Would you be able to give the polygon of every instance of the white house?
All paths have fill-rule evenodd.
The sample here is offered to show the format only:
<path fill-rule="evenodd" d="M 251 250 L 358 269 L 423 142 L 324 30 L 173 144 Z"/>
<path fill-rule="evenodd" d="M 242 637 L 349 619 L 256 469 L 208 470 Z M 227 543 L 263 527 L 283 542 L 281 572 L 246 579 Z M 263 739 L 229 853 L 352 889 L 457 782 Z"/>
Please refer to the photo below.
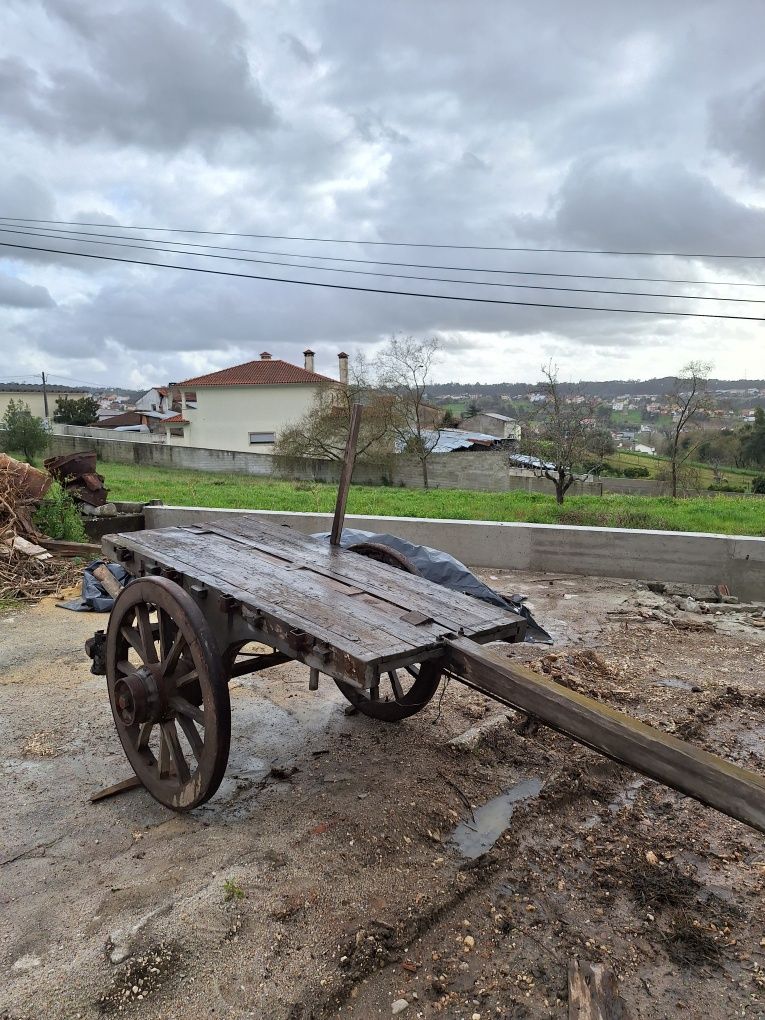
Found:
<path fill-rule="evenodd" d="M 166 412 L 170 410 L 170 402 L 169 391 L 167 387 L 153 387 L 135 401 L 135 410 L 140 411 Z"/>
<path fill-rule="evenodd" d="M 175 409 L 179 392 L 183 410 L 164 422 L 168 444 L 229 451 L 271 453 L 281 430 L 298 420 L 309 410 L 318 391 L 328 385 L 348 383 L 348 356 L 344 353 L 338 354 L 340 381 L 314 372 L 314 352 L 305 350 L 303 368 L 272 357 L 264 351 L 258 360 L 185 380 L 172 386 Z"/>

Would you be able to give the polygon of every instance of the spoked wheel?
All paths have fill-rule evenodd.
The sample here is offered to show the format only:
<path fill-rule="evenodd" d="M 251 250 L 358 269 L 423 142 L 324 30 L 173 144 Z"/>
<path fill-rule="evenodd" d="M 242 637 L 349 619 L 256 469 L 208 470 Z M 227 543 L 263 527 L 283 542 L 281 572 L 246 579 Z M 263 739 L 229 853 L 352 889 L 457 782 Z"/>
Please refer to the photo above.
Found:
<path fill-rule="evenodd" d="M 381 674 L 379 686 L 366 693 L 336 679 L 338 688 L 355 708 L 366 716 L 388 722 L 395 722 L 413 715 L 425 707 L 437 690 L 442 673 L 441 663 L 437 660 L 430 660 Z M 402 554 L 380 543 L 362 542 L 349 547 L 353 552 L 419 576 L 421 571 Z"/>
<path fill-rule="evenodd" d="M 341 681 L 336 680 L 338 688 L 355 708 L 366 716 L 388 722 L 395 722 L 413 715 L 425 707 L 437 690 L 442 672 L 440 660 L 429 660 L 425 662 L 382 674 L 379 686 L 368 692 L 363 692 Z"/>
<path fill-rule="evenodd" d="M 145 788 L 162 804 L 177 811 L 187 811 L 207 801 L 217 790 L 225 772 L 229 752 L 231 723 L 229 694 L 216 642 L 201 610 L 181 586 L 163 577 L 152 577 L 134 580 L 118 595 L 109 620 L 106 647 L 107 684 L 117 730 L 127 757 Z"/>

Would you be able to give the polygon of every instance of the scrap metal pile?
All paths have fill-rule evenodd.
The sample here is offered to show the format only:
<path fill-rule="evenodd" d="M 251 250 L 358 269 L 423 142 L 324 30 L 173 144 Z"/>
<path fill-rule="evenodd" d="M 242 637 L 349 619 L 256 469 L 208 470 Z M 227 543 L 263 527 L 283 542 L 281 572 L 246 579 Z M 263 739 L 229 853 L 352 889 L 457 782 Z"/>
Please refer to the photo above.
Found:
<path fill-rule="evenodd" d="M 44 466 L 52 478 L 59 482 L 62 487 L 73 496 L 76 503 L 82 506 L 93 508 L 102 506 L 106 503 L 107 491 L 104 485 L 104 477 L 96 472 L 96 451 L 79 451 L 72 453 L 49 458 L 44 461 Z"/>
<path fill-rule="evenodd" d="M 70 563 L 62 562 L 38 543 L 45 538 L 34 524 L 33 517 L 53 481 L 51 476 L 0 452 L 0 600 L 36 600 L 46 595 L 55 594 L 72 584 L 79 570 Z"/>

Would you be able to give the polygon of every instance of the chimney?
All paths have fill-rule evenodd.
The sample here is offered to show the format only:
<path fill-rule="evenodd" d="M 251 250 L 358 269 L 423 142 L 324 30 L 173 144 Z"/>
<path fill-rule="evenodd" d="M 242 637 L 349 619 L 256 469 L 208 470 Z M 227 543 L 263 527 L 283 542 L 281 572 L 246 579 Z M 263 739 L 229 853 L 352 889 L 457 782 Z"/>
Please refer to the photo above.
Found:
<path fill-rule="evenodd" d="M 305 370 L 310 372 L 314 372 L 314 352 L 308 348 L 304 352 L 304 366 Z"/>
<path fill-rule="evenodd" d="M 348 355 L 343 352 L 338 353 L 339 371 L 339 379 L 342 384 L 347 385 L 348 383 Z"/>
<path fill-rule="evenodd" d="M 265 361 L 270 360 L 271 360 L 271 354 L 268 352 L 261 352 L 260 357 L 260 359 Z"/>

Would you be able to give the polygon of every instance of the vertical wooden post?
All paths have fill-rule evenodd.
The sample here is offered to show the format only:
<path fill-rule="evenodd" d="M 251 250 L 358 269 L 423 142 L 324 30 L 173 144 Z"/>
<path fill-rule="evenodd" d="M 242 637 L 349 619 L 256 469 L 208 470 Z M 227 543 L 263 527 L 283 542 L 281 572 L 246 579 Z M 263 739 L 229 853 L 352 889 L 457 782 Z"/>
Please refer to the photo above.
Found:
<path fill-rule="evenodd" d="M 363 407 L 360 403 L 354 403 L 351 408 L 350 425 L 339 483 L 333 522 L 330 538 L 330 545 L 339 546 L 343 528 L 347 498 L 351 482 L 355 459 L 357 442 Z"/>

